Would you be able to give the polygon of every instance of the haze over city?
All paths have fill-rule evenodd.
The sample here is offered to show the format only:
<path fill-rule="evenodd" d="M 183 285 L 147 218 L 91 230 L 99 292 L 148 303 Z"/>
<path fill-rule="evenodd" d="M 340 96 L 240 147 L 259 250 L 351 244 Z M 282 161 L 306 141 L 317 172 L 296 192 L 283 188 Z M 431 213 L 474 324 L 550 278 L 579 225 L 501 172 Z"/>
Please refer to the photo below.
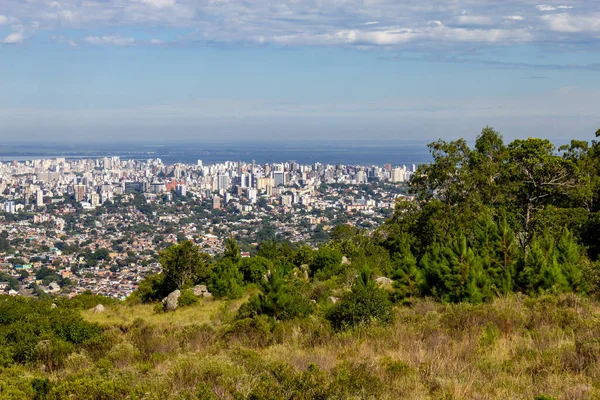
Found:
<path fill-rule="evenodd" d="M 218 141 L 239 140 L 283 141 L 290 140 L 428 140 L 440 137 L 473 139 L 484 125 L 495 126 L 507 139 L 540 135 L 553 139 L 590 138 L 599 124 L 597 105 L 600 99 L 599 58 L 600 8 L 598 2 L 578 0 L 465 1 L 333 0 L 328 1 L 148 0 L 28 0 L 0 0 L 0 135 L 5 142 L 56 141 L 151 141 L 161 143 L 176 140 Z"/>

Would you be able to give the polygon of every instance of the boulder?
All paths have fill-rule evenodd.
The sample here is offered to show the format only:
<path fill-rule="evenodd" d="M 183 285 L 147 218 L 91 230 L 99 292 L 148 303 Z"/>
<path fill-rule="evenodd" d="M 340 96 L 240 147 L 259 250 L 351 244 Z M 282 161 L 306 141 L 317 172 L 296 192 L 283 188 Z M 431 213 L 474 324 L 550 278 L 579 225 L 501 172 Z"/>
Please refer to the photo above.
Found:
<path fill-rule="evenodd" d="M 378 277 L 380 278 L 376 278 L 375 281 L 380 288 L 387 290 L 392 290 L 393 288 L 393 280 L 389 278 L 385 277 Z"/>
<path fill-rule="evenodd" d="M 206 285 L 196 285 L 193 289 L 193 294 L 198 297 L 210 298 L 212 295 L 208 290 Z"/>
<path fill-rule="evenodd" d="M 105 308 L 102 304 L 98 304 L 93 310 L 93 313 L 101 313 L 105 312 Z"/>
<path fill-rule="evenodd" d="M 58 306 L 54 303 L 52 303 L 50 307 L 52 309 L 58 308 L 56 307 Z"/>
<path fill-rule="evenodd" d="M 336 304 L 340 299 L 338 297 L 330 296 L 328 299 L 331 303 Z"/>
<path fill-rule="evenodd" d="M 349 265 L 350 263 L 350 262 L 346 256 L 343 256 L 342 259 L 341 263 L 344 265 Z"/>
<path fill-rule="evenodd" d="M 166 312 L 167 311 L 172 311 L 176 309 L 178 305 L 178 300 L 181 295 L 181 291 L 180 290 L 176 290 L 172 292 L 162 301 L 165 307 Z"/>

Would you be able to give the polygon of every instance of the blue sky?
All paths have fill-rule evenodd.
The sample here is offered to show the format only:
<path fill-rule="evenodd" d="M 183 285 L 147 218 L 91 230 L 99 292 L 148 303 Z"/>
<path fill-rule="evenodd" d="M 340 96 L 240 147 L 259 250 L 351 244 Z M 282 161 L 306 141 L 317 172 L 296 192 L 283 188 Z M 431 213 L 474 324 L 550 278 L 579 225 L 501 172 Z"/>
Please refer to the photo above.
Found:
<path fill-rule="evenodd" d="M 119 0 L 0 0 L 0 137 L 6 141 L 41 140 L 277 140 L 300 139 L 417 140 L 474 138 L 484 125 L 496 126 L 507 139 L 541 135 L 559 141 L 571 138 L 591 138 L 600 124 L 600 2 L 588 0 L 537 1 L 431 0 Z"/>

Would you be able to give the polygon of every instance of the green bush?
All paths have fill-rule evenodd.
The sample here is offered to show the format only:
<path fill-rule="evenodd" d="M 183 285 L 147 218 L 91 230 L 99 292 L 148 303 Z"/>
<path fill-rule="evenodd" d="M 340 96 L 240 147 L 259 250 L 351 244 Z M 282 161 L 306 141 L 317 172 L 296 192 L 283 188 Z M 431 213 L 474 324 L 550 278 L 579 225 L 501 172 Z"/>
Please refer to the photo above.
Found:
<path fill-rule="evenodd" d="M 390 323 L 393 318 L 392 305 L 387 292 L 378 288 L 367 272 L 363 271 L 360 276 L 357 282 L 353 287 L 351 292 L 346 293 L 342 298 L 340 302 L 335 305 L 327 312 L 326 316 L 335 329 L 355 328 L 359 326 L 368 325 L 373 322 L 385 324 Z"/>
<path fill-rule="evenodd" d="M 194 295 L 193 291 L 189 289 L 182 291 L 180 296 L 178 300 L 178 306 L 180 307 L 184 307 L 192 305 L 197 303 L 198 301 L 198 297 Z"/>
<path fill-rule="evenodd" d="M 323 246 L 315 253 L 310 264 L 309 265 L 311 273 L 314 275 L 320 271 L 329 276 L 339 273 L 342 266 L 342 256 L 341 252 L 334 248 L 327 246 Z"/>
<path fill-rule="evenodd" d="M 273 268 L 273 263 L 269 259 L 259 256 L 254 257 L 242 259 L 240 263 L 239 269 L 243 276 L 244 281 L 248 283 L 260 283 L 264 278 L 268 271 Z"/>

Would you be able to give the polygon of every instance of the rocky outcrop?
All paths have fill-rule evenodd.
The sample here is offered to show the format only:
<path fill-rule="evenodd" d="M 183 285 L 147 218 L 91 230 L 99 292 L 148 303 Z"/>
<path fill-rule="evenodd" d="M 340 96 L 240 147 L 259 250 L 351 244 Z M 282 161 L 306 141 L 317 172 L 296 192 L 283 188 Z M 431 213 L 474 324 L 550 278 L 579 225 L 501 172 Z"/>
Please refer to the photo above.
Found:
<path fill-rule="evenodd" d="M 380 278 L 376 278 L 375 280 L 379 285 L 384 286 L 392 285 L 393 284 L 393 280 L 389 278 L 385 277 L 378 277 Z"/>
<path fill-rule="evenodd" d="M 178 300 L 181 295 L 181 291 L 180 290 L 176 290 L 172 292 L 162 301 L 164 305 L 166 311 L 172 311 L 176 309 L 178 305 Z"/>
<path fill-rule="evenodd" d="M 93 313 L 98 314 L 96 313 L 101 313 L 105 312 L 105 308 L 102 304 L 98 304 L 93 310 Z"/>
<path fill-rule="evenodd" d="M 213 297 L 212 296 L 212 295 L 208 290 L 206 285 L 196 285 L 193 289 L 193 294 L 198 297 L 209 298 Z"/>

